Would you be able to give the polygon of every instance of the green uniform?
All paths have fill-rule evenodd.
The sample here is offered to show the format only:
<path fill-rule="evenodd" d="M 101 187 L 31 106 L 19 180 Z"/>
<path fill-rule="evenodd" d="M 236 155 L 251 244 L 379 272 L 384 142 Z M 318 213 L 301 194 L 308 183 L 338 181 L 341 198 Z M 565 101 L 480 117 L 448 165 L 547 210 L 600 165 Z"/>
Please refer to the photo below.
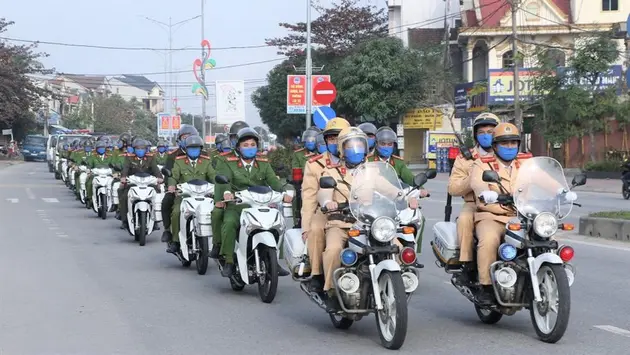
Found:
<path fill-rule="evenodd" d="M 222 238 L 221 229 L 224 213 L 224 209 L 218 208 L 214 208 L 211 214 L 211 219 L 213 235 L 213 244 L 217 245 L 221 245 Z M 226 163 L 228 158 L 237 158 L 237 155 L 232 151 L 217 154 L 212 161 L 213 168 L 218 171 L 222 164 Z M 214 200 L 217 200 L 216 196 Z"/>
<path fill-rule="evenodd" d="M 113 156 L 107 154 L 101 155 L 95 154 L 93 153 L 86 158 L 86 164 L 88 168 L 93 169 L 97 167 L 109 167 L 109 165 L 113 160 Z M 91 200 L 92 196 L 94 174 L 90 174 L 87 179 L 86 183 L 86 187 L 87 195 L 88 200 Z"/>
<path fill-rule="evenodd" d="M 73 152 L 70 157 L 70 160 L 77 166 L 81 165 L 82 162 L 86 159 L 87 155 L 87 153 L 82 149 Z M 76 189 L 75 190 L 75 194 L 77 198 L 80 198 L 80 183 L 79 179 L 80 175 L 80 171 L 77 169 L 74 173 L 75 185 Z"/>
<path fill-rule="evenodd" d="M 412 185 L 414 180 L 414 175 L 407 166 L 403 159 L 400 156 L 392 155 L 388 161 L 390 165 L 394 168 L 398 176 L 405 184 Z M 385 161 L 374 155 L 368 156 L 368 161 L 372 162 L 375 161 Z"/>
<path fill-rule="evenodd" d="M 169 154 L 165 152 L 166 153 L 161 153 L 157 152 L 155 155 L 155 160 L 156 158 L 157 165 L 161 165 L 164 166 L 169 156 Z"/>
<path fill-rule="evenodd" d="M 236 157 L 231 157 L 226 159 L 225 163 L 219 165 L 217 169 L 217 174 L 225 175 L 229 180 L 231 184 L 217 184 L 215 187 L 215 199 L 219 200 L 223 200 L 223 196 L 226 191 L 234 192 L 244 190 L 251 186 L 269 186 L 274 190 L 280 192 L 283 190 L 283 185 L 277 177 L 268 161 L 264 158 L 257 158 L 253 160 L 249 173 L 240 158 Z M 242 209 L 248 207 L 247 205 L 237 205 L 230 203 L 225 209 L 221 232 L 222 237 L 221 250 L 221 255 L 224 256 L 226 263 L 233 263 L 233 258 L 236 238 L 238 233 L 240 215 Z"/>
<path fill-rule="evenodd" d="M 124 161 L 121 174 L 121 178 L 127 177 L 141 172 L 150 174 L 158 178 L 163 178 L 157 166 L 156 161 L 153 156 L 148 154 L 142 158 L 137 157 L 135 154 L 128 154 Z M 119 208 L 121 219 L 122 221 L 126 221 L 127 215 L 127 204 L 129 185 L 125 184 L 121 184 L 118 191 L 119 201 Z"/>
<path fill-rule="evenodd" d="M 172 171 L 172 176 L 168 178 L 169 182 L 169 186 L 187 182 L 193 180 L 204 180 L 214 184 L 214 179 L 216 174 L 214 169 L 212 166 L 210 157 L 201 155 L 196 162 L 191 161 L 187 156 L 183 156 L 177 157 L 174 163 Z M 178 235 L 180 228 L 180 207 L 182 200 L 182 196 L 177 196 L 175 199 L 171 215 L 171 233 L 173 237 L 172 242 L 178 242 Z"/>
<path fill-rule="evenodd" d="M 170 228 L 170 224 L 173 206 L 175 199 L 175 194 L 166 193 L 163 198 L 161 207 L 162 221 L 167 232 Z M 180 156 L 185 156 L 185 152 L 179 148 L 178 149 L 168 154 L 165 163 L 164 168 L 170 171 L 173 169 L 176 158 Z M 165 186 L 168 187 L 170 178 L 165 181 Z"/>

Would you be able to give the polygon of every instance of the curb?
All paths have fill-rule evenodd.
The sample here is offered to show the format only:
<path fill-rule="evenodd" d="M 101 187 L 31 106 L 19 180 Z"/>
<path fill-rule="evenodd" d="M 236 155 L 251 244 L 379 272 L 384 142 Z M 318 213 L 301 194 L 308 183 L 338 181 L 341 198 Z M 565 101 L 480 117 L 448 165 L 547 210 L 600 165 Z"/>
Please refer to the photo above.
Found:
<path fill-rule="evenodd" d="M 595 217 L 583 217 L 585 216 L 579 218 L 579 229 L 578 234 L 591 237 L 623 241 L 630 241 L 630 220 L 615 219 Z"/>

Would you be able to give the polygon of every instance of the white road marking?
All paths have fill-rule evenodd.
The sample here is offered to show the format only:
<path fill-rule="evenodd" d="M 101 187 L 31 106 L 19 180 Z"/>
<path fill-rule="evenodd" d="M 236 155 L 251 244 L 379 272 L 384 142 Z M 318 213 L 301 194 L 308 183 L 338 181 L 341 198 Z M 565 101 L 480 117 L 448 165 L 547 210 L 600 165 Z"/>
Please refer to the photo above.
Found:
<path fill-rule="evenodd" d="M 453 284 L 449 281 L 444 281 L 445 284 L 451 285 Z"/>
<path fill-rule="evenodd" d="M 624 329 L 609 325 L 596 325 L 595 328 L 606 331 L 611 332 L 611 333 L 623 336 L 628 337 L 630 338 L 630 331 Z"/>
<path fill-rule="evenodd" d="M 44 221 L 46 223 L 54 223 L 52 220 L 44 218 L 44 219 L 41 220 Z M 46 216 L 41 216 L 44 217 L 48 217 Z"/>
<path fill-rule="evenodd" d="M 26 193 L 29 199 L 33 200 L 36 199 L 36 198 L 33 192 L 30 188 L 26 188 Z"/>
<path fill-rule="evenodd" d="M 28 175 L 33 175 L 36 173 L 34 172 L 29 172 Z"/>
<path fill-rule="evenodd" d="M 11 202 L 12 203 L 18 203 L 19 201 L 19 199 L 15 198 L 7 198 L 6 200 Z"/>
<path fill-rule="evenodd" d="M 42 198 L 43 201 L 49 203 L 57 203 L 59 202 L 58 199 L 54 198 Z"/>

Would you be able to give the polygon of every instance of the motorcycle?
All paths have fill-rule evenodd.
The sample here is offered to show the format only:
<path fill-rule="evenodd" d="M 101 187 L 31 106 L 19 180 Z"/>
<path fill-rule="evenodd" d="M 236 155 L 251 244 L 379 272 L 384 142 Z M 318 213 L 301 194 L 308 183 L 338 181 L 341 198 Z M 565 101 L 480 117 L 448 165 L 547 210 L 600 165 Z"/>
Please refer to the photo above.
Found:
<path fill-rule="evenodd" d="M 62 158 L 61 161 L 61 168 L 60 177 L 63 183 L 67 185 L 68 175 L 68 161 L 66 158 Z"/>
<path fill-rule="evenodd" d="M 212 237 L 211 218 L 211 214 L 214 208 L 214 202 L 213 197 L 214 189 L 214 185 L 206 181 L 200 180 L 191 180 L 191 181 L 177 185 L 177 194 L 183 197 L 180 207 L 180 230 L 178 236 L 180 244 L 180 250 L 177 256 L 185 267 L 190 266 L 192 261 L 195 261 L 198 274 L 203 276 L 207 272 L 209 256 L 209 246 Z"/>
<path fill-rule="evenodd" d="M 105 167 L 97 167 L 91 171 L 94 176 L 92 184 L 92 207 L 99 217 L 105 220 L 107 217 L 107 213 L 110 209 L 112 203 L 110 198 L 113 179 L 113 172 L 111 168 Z"/>
<path fill-rule="evenodd" d="M 129 233 L 134 237 L 135 241 L 138 241 L 140 246 L 146 245 L 146 237 L 153 231 L 154 223 L 153 201 L 156 194 L 155 188 L 158 182 L 157 178 L 147 173 L 138 173 L 131 176 L 127 177 L 127 182 L 130 186 L 128 194 L 128 210 L 127 217 Z"/>
<path fill-rule="evenodd" d="M 159 190 L 156 195 L 154 201 L 154 219 L 156 223 L 162 222 L 162 215 L 161 210 L 162 202 L 166 192 L 166 185 L 167 184 L 163 183 L 159 185 Z M 163 172 L 165 171 L 163 165 L 158 165 L 158 169 Z M 165 176 L 164 174 L 165 178 L 166 180 L 166 174 Z"/>
<path fill-rule="evenodd" d="M 278 281 L 278 245 L 282 244 L 283 237 L 285 230 L 285 221 L 277 206 L 282 203 L 284 194 L 277 192 L 266 186 L 252 186 L 245 190 L 236 192 L 234 200 L 223 202 L 230 203 L 245 204 L 251 206 L 242 210 L 240 217 L 240 227 L 234 250 L 236 271 L 230 278 L 230 283 L 233 290 L 240 291 L 247 285 L 257 283 L 259 296 L 264 303 L 271 303 L 274 299 L 277 291 Z M 228 178 L 222 175 L 216 175 L 216 182 L 220 184 L 229 184 Z M 224 259 L 217 260 L 220 271 L 224 266 Z"/>
<path fill-rule="evenodd" d="M 404 246 L 413 246 L 417 253 L 421 253 L 422 243 L 422 237 L 424 232 L 424 228 L 426 220 L 420 209 L 412 209 L 408 207 L 398 213 L 398 217 L 400 221 L 400 225 L 403 227 L 402 231 L 398 235 L 398 240 Z M 406 184 L 401 182 L 403 193 L 408 198 L 420 198 L 420 190 L 425 183 L 430 179 L 434 179 L 437 175 L 437 171 L 434 169 L 430 169 L 425 173 L 421 173 L 415 176 L 413 186 L 409 186 Z M 430 198 L 430 195 L 425 196 Z"/>
<path fill-rule="evenodd" d="M 436 265 L 452 275 L 451 282 L 461 293 L 473 303 L 478 316 L 483 323 L 495 324 L 505 315 L 512 315 L 523 308 L 529 309 L 532 323 L 539 339 L 548 343 L 554 343 L 561 339 L 567 329 L 570 312 L 570 288 L 575 278 L 575 269 L 570 262 L 575 254 L 573 248 L 567 245 L 559 245 L 557 241 L 551 239 L 558 230 L 574 230 L 574 225 L 560 222 L 571 212 L 573 205 L 581 206 L 564 198 L 572 188 L 586 184 L 586 175 L 575 175 L 570 188 L 567 184 L 563 169 L 559 162 L 550 157 L 535 157 L 522 161 L 511 197 L 501 184 L 498 173 L 490 170 L 483 173 L 483 182 L 498 183 L 503 193 L 499 195 L 497 203 L 516 211 L 516 216 L 506 224 L 504 240 L 497 249 L 498 259 L 489 267 L 496 303 L 490 306 L 479 304 L 473 294 L 480 288 L 476 271 L 470 284 L 462 284 L 455 276 L 463 271 L 459 259 L 459 244 L 455 222 L 438 222 L 433 226 L 434 237 L 431 245 L 436 259 Z M 477 240 L 476 236 L 472 260 L 476 260 Z"/>
<path fill-rule="evenodd" d="M 406 209 L 407 200 L 395 170 L 386 162 L 368 162 L 358 167 L 354 174 L 348 203 L 340 203 L 337 211 L 328 211 L 326 207 L 322 207 L 322 212 L 337 212 L 345 222 L 354 223 L 348 232 L 348 245 L 340 254 L 341 267 L 332 272 L 335 292 L 341 310 L 329 316 L 334 326 L 339 329 L 347 329 L 356 321 L 371 313 L 375 313 L 377 326 L 381 344 L 387 349 L 399 349 L 405 341 L 407 330 L 407 301 L 418 285 L 416 254 L 414 246 L 407 246 L 415 244 L 415 232 L 414 227 L 400 225 L 400 212 Z M 302 277 L 305 264 L 305 255 L 301 258 L 292 258 L 289 267 L 294 273 L 294 279 L 300 282 L 300 288 L 322 309 L 328 308 L 319 293 L 309 291 L 310 276 Z M 294 229 L 287 232 L 287 240 L 284 254 L 295 256 L 301 245 L 301 231 Z M 337 189 L 337 182 L 331 177 L 320 177 L 320 189 Z M 411 235 L 410 243 L 403 243 L 402 249 L 394 243 L 394 239 L 401 238 L 405 241 L 405 235 Z M 427 176 L 421 174 L 416 180 L 420 185 L 426 182 Z M 302 250 L 306 255 L 306 246 Z"/>
<path fill-rule="evenodd" d="M 87 201 L 86 185 L 87 177 L 89 170 L 86 165 L 79 165 L 78 169 L 79 169 L 80 174 L 79 175 L 79 195 L 81 203 L 85 205 L 89 208 Z"/>

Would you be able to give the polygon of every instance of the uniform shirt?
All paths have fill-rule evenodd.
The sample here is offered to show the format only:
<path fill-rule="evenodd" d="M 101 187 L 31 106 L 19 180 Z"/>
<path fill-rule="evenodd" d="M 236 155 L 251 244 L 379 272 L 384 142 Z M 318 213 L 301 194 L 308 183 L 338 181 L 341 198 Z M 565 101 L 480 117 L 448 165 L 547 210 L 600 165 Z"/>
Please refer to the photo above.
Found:
<path fill-rule="evenodd" d="M 163 177 L 157 165 L 155 158 L 151 155 L 147 155 L 142 158 L 137 157 L 134 153 L 134 155 L 127 156 L 123 165 L 121 176 L 125 177 L 139 173 L 148 173 L 158 178 L 163 178 Z"/>
<path fill-rule="evenodd" d="M 212 166 L 210 157 L 201 154 L 196 160 L 192 160 L 186 156 L 180 156 L 175 159 L 172 171 L 172 175 L 168 178 L 170 187 L 180 183 L 184 183 L 193 180 L 202 180 L 214 183 L 216 172 Z"/>
<path fill-rule="evenodd" d="M 268 161 L 263 158 L 255 158 L 251 163 L 251 170 L 248 172 L 245 168 L 246 164 L 239 157 L 230 157 L 217 167 L 217 175 L 225 175 L 229 180 L 230 184 L 217 184 L 215 187 L 215 195 L 218 200 L 222 200 L 224 195 L 231 192 L 231 188 L 241 191 L 253 186 L 270 186 L 274 191 L 283 192 L 283 185 L 277 177 Z"/>

